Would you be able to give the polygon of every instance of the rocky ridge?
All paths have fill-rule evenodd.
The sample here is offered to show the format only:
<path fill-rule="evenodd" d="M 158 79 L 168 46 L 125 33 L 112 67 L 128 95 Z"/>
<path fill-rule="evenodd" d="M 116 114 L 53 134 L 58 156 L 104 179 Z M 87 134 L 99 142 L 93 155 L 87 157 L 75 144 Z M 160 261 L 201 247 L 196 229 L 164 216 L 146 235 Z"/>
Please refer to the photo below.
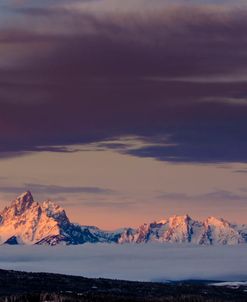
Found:
<path fill-rule="evenodd" d="M 29 191 L 22 194 L 0 213 L 0 244 L 28 244 L 51 245 L 64 244 L 69 245 L 82 244 L 87 242 L 92 243 L 116 243 L 120 244 L 129 243 L 147 243 L 151 242 L 168 243 L 188 243 L 202 245 L 234 245 L 247 243 L 247 225 L 241 225 L 233 224 L 221 218 L 209 217 L 202 222 L 194 220 L 188 215 L 180 216 L 175 216 L 159 221 L 141 225 L 138 229 L 130 228 L 125 228 L 115 231 L 105 231 L 93 226 L 84 226 L 72 223 L 67 216 L 65 210 L 57 204 L 49 200 L 39 203 L 34 200 L 32 195 Z"/>

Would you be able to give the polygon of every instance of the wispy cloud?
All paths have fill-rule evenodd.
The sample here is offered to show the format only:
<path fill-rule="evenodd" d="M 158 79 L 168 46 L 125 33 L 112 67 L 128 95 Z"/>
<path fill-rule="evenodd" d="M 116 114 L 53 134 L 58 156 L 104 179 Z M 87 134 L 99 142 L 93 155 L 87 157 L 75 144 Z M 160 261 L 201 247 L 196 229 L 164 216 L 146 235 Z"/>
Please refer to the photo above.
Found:
<path fill-rule="evenodd" d="M 78 206 L 79 204 L 88 207 L 103 208 L 116 209 L 128 209 L 131 207 L 136 205 L 136 203 L 131 201 L 125 201 L 127 200 L 121 201 L 116 201 L 98 200 L 93 200 L 91 201 L 78 201 L 78 203 L 76 205 Z"/>
<path fill-rule="evenodd" d="M 0 186 L 0 192 L 5 193 L 14 193 L 19 194 L 25 191 L 30 190 L 32 193 L 37 194 L 44 194 L 49 195 L 49 194 L 53 195 L 60 194 L 83 194 L 81 193 L 90 194 L 98 194 L 102 195 L 106 194 L 107 195 L 116 194 L 116 192 L 112 190 L 105 188 L 96 187 L 78 186 L 67 186 L 49 185 L 30 183 L 28 183 L 21 186 Z"/>
<path fill-rule="evenodd" d="M 166 192 L 161 194 L 156 197 L 159 199 L 169 200 L 188 201 L 199 201 L 197 202 L 206 201 L 246 201 L 247 203 L 247 195 L 245 194 L 239 193 L 235 193 L 230 191 L 224 190 L 215 190 L 215 191 L 198 194 L 188 194 L 184 193 Z"/>
<path fill-rule="evenodd" d="M 233 173 L 243 173 L 243 174 L 247 173 L 247 169 L 236 169 L 238 170 L 233 170 Z"/>

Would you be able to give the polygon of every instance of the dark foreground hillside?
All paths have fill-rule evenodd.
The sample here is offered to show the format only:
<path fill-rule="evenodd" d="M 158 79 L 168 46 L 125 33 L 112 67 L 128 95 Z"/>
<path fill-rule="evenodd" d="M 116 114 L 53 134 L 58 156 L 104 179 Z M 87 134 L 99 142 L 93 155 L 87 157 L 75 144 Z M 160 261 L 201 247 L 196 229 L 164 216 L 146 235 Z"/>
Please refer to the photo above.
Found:
<path fill-rule="evenodd" d="M 0 270 L 0 302 L 35 301 L 80 302 L 109 302 L 113 301 L 120 302 L 130 301 L 143 302 L 147 301 L 151 302 L 180 301 L 193 302 L 210 301 L 214 302 L 223 301 L 247 301 L 247 288 L 243 286 L 236 288 L 209 286 L 207 282 L 196 282 L 190 281 L 165 284 L 160 283 L 134 282 L 104 279 L 91 279 L 80 277 L 55 274 L 41 273 L 29 273 L 12 271 Z"/>

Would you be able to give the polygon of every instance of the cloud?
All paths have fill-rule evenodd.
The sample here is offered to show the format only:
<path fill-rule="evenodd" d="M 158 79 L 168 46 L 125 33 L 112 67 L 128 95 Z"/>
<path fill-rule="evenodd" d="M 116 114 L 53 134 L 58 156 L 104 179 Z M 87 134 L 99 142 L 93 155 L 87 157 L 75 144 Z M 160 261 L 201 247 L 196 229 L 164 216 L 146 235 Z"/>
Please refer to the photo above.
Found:
<path fill-rule="evenodd" d="M 34 194 L 49 194 L 53 195 L 60 194 L 84 194 L 82 193 L 89 194 L 104 194 L 108 195 L 116 193 L 115 191 L 109 189 L 97 187 L 75 186 L 69 186 L 49 185 L 29 183 L 28 183 L 21 186 L 0 186 L 0 192 L 5 193 L 14 193 L 19 194 L 25 191 L 29 190 Z"/>
<path fill-rule="evenodd" d="M 126 244 L 122 245 L 104 244 L 85 244 L 82 246 L 62 246 L 56 247 L 34 246 L 21 246 L 15 247 L 1 246 L 0 263 L 2 269 L 11 269 L 23 271 L 60 273 L 95 278 L 108 278 L 124 280 L 155 281 L 180 280 L 207 280 L 242 281 L 247 279 L 246 268 L 247 262 L 246 253 L 247 249 L 246 245 L 230 246 L 194 246 L 170 244 Z"/>
<path fill-rule="evenodd" d="M 199 194 L 189 195 L 191 194 L 180 193 L 166 192 L 161 194 L 156 198 L 161 199 L 173 200 L 182 201 L 199 201 L 197 202 L 204 201 L 225 201 L 223 202 L 230 201 L 247 201 L 247 196 L 242 194 L 235 193 L 225 190 L 215 190 L 215 191 Z"/>
<path fill-rule="evenodd" d="M 97 208 L 101 208 L 118 209 L 128 209 L 132 206 L 135 206 L 136 204 L 136 203 L 131 201 L 127 202 L 125 200 L 120 202 L 111 201 L 103 200 L 90 200 L 92 201 L 88 201 L 82 202 L 84 201 L 79 201 L 75 204 L 76 206 L 81 205 L 88 207 Z"/>
<path fill-rule="evenodd" d="M 210 99 L 206 99 L 202 101 L 211 102 L 217 102 L 221 103 L 222 102 L 226 104 L 233 105 L 246 106 L 247 104 L 247 99 L 245 98 L 208 98 Z"/>
<path fill-rule="evenodd" d="M 233 170 L 233 173 L 247 173 L 247 169 L 239 169 L 237 170 Z"/>
<path fill-rule="evenodd" d="M 114 1 L 114 7 L 111 1 L 102 0 L 82 3 L 64 1 L 59 5 L 52 1 L 52 6 L 46 2 L 37 4 L 28 1 L 24 7 L 16 6 L 9 8 L 11 26 L 0 25 L 0 141 L 0 157 L 24 155 L 29 152 L 55 151 L 66 152 L 74 145 L 98 143 L 107 148 L 106 141 L 127 136 L 137 137 L 150 144 L 134 148 L 118 143 L 107 145 L 110 149 L 140 157 L 149 157 L 164 161 L 213 163 L 226 162 L 247 162 L 247 142 L 246 138 L 247 118 L 247 106 L 240 106 L 246 98 L 247 62 L 245 29 L 247 29 L 247 10 L 240 0 L 239 6 L 223 1 L 208 4 L 180 1 L 173 4 L 169 1 L 159 1 L 151 7 L 148 1 Z"/>

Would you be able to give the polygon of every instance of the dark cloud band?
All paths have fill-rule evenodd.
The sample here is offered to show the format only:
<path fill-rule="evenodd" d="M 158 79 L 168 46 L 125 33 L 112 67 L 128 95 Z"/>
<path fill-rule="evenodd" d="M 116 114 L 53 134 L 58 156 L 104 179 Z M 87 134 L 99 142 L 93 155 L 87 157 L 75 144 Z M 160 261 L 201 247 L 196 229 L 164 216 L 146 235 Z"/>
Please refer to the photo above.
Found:
<path fill-rule="evenodd" d="M 33 194 L 44 194 L 42 193 L 54 195 L 59 194 L 102 194 L 100 195 L 105 194 L 107 195 L 116 193 L 114 191 L 106 188 L 95 187 L 73 186 L 66 186 L 50 185 L 40 184 L 28 183 L 21 186 L 0 186 L 0 191 L 4 193 L 12 193 L 19 194 L 25 191 L 31 190 Z"/>
<path fill-rule="evenodd" d="M 160 10 L 146 11 L 142 14 L 130 9 L 124 15 L 118 12 L 98 15 L 94 11 L 86 10 L 79 13 L 71 10 L 51 8 L 46 4 L 39 8 L 28 5 L 24 8 L 15 7 L 11 29 L 0 27 L 0 46 L 9 50 L 6 55 L 7 65 L 0 61 L 0 156 L 18 155 L 36 151 L 48 151 L 71 152 L 66 146 L 99 142 L 125 136 L 136 136 L 153 145 L 133 149 L 121 144 L 108 144 L 109 148 L 136 156 L 151 157 L 161 160 L 192 162 L 247 162 L 246 128 L 247 130 L 246 81 L 247 59 L 246 48 L 247 12 L 244 6 L 239 8 L 232 6 L 185 5 L 183 1 L 175 6 L 165 4 Z M 27 22 L 19 29 L 18 22 L 24 16 Z M 35 18 L 31 15 L 35 9 Z"/>

